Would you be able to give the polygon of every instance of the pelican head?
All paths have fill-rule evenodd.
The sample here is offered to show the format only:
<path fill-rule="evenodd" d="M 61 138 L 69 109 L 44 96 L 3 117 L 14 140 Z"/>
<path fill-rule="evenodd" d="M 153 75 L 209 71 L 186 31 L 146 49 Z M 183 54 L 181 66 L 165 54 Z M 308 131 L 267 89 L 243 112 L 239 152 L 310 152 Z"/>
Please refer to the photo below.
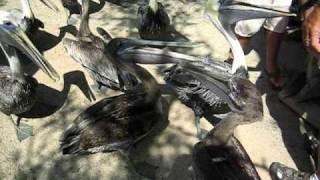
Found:
<path fill-rule="evenodd" d="M 228 83 L 230 91 L 229 97 L 238 105 L 241 110 L 239 115 L 243 116 L 243 122 L 241 122 L 241 124 L 245 124 L 254 122 L 260 120 L 262 116 L 263 112 L 261 94 L 254 84 L 247 79 L 244 79 L 240 77 L 234 77 L 230 79 Z"/>
<path fill-rule="evenodd" d="M 234 62 L 232 66 L 232 73 L 236 73 L 239 68 L 242 67 L 247 70 L 244 53 L 239 42 L 238 41 L 233 28 L 236 22 L 243 20 L 263 18 L 279 17 L 284 16 L 295 16 L 295 14 L 278 10 L 266 5 L 252 5 L 254 4 L 240 2 L 236 0 L 208 0 L 207 7 L 207 15 L 216 28 L 222 33 L 229 43 L 231 47 L 233 54 L 234 58 Z"/>
<path fill-rule="evenodd" d="M 50 78 L 54 80 L 58 80 L 59 79 L 59 75 L 58 74 L 55 70 L 49 63 L 40 53 L 33 44 L 24 32 L 20 27 L 15 25 L 9 21 L 4 21 L 0 23 L 0 34 L 1 40 L 0 38 L 1 43 L 5 43 L 7 45 L 14 47 L 18 49 L 39 66 L 41 70 L 45 72 Z"/>

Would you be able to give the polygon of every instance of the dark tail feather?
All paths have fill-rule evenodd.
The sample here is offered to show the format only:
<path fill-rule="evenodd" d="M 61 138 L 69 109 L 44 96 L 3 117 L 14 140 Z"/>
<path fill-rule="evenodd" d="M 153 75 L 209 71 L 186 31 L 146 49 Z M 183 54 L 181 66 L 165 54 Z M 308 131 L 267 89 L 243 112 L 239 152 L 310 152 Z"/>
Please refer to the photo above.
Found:
<path fill-rule="evenodd" d="M 80 140 L 79 131 L 76 127 L 72 126 L 65 131 L 60 139 L 61 145 L 60 143 L 60 148 L 63 154 L 74 154 L 79 153 L 81 152 L 80 147 Z"/>

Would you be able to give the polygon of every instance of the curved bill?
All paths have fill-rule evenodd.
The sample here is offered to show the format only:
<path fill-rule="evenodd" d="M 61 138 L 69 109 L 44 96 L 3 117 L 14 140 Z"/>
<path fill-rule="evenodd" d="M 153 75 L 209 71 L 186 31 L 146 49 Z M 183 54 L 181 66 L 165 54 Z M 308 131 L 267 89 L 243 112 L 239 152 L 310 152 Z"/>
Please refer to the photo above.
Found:
<path fill-rule="evenodd" d="M 0 35 L 1 39 L 0 40 L 1 42 L 14 47 L 18 49 L 39 66 L 41 70 L 45 72 L 50 78 L 54 80 L 54 81 L 59 80 L 59 76 L 55 69 L 51 66 L 47 60 L 43 57 L 30 40 L 20 27 L 14 25 L 10 22 L 5 22 L 4 24 L 0 24 Z"/>
<path fill-rule="evenodd" d="M 160 41 L 148 40 L 144 40 L 128 38 L 127 42 L 129 45 L 140 46 L 153 46 L 170 47 L 176 47 L 185 48 L 198 47 L 203 45 L 203 43 L 184 42 L 174 41 Z"/>
<path fill-rule="evenodd" d="M 132 63 L 147 64 L 174 64 L 178 63 L 179 64 L 191 61 L 197 61 L 200 59 L 195 57 L 167 50 L 168 49 L 148 48 L 127 48 L 117 53 L 117 57 L 126 62 Z"/>
<path fill-rule="evenodd" d="M 263 5 L 254 5 L 247 3 L 235 3 L 237 4 L 224 5 L 222 4 L 219 9 L 219 19 L 223 19 L 227 24 L 232 24 L 236 22 L 241 20 L 245 20 L 263 18 L 281 17 L 284 16 L 296 16 L 296 14 L 294 13 L 287 12 L 280 9 L 285 9 L 283 8 L 276 7 Z"/>
<path fill-rule="evenodd" d="M 145 40 L 130 38 L 112 38 L 112 36 L 107 31 L 100 27 L 97 27 L 96 29 L 98 33 L 102 36 L 105 43 L 109 43 L 111 41 L 120 41 L 124 44 L 128 45 L 129 46 L 150 46 L 169 47 L 190 48 L 195 47 L 203 46 L 205 44 L 201 43 L 188 42 L 178 41 L 161 41 L 149 40 Z"/>

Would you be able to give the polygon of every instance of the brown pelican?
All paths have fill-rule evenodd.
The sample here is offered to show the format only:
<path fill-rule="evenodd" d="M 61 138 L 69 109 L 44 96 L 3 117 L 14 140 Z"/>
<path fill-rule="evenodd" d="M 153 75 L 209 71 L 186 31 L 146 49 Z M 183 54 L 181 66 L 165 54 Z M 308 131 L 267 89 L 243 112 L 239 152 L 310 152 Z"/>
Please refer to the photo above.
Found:
<path fill-rule="evenodd" d="M 234 23 L 241 20 L 268 17 L 287 16 L 292 14 L 281 12 L 267 8 L 253 6 L 241 3 L 242 4 L 221 4 L 219 11 L 219 19 L 217 12 L 210 13 L 215 16 L 208 15 L 210 20 L 220 31 L 225 37 L 231 46 L 235 59 L 233 66 L 231 68 L 228 64 L 221 62 L 216 62 L 209 60 L 201 61 L 197 58 L 173 52 L 149 48 L 130 48 L 123 51 L 119 56 L 122 60 L 130 62 L 149 64 L 174 63 L 179 64 L 179 68 L 172 68 L 168 70 L 165 76 L 166 83 L 171 87 L 172 87 L 179 99 L 185 104 L 194 110 L 198 137 L 201 137 L 199 125 L 199 121 L 204 113 L 211 115 L 218 112 L 227 110 L 226 105 L 232 108 L 232 103 L 228 102 L 226 98 L 220 95 L 224 92 L 227 92 L 226 83 L 231 77 L 239 77 L 246 78 L 247 71 L 244 54 L 242 49 L 231 28 Z M 201 82 L 205 78 L 195 76 L 194 71 L 201 72 L 203 76 L 211 77 L 212 79 L 206 83 Z M 209 0 L 209 7 L 212 2 Z"/>
<path fill-rule="evenodd" d="M 79 115 L 63 134 L 61 138 L 61 147 L 63 154 L 78 154 L 117 151 L 128 150 L 128 148 L 146 136 L 162 116 L 161 114 L 162 108 L 160 101 L 160 91 L 156 81 L 148 71 L 137 65 L 130 65 L 123 64 L 123 68 L 125 68 L 137 77 L 143 82 L 141 88 L 126 93 L 121 95 L 106 98 L 91 106 Z"/>
<path fill-rule="evenodd" d="M 236 77 L 229 79 L 229 86 L 233 99 L 241 103 L 240 109 L 236 111 L 232 111 L 208 133 L 207 137 L 194 146 L 192 155 L 193 163 L 197 179 L 210 180 L 208 179 L 248 180 L 259 180 L 260 178 L 250 158 L 241 144 L 233 135 L 235 128 L 239 125 L 247 124 L 262 120 L 263 116 L 263 108 L 261 95 L 253 83 L 246 79 Z"/>
<path fill-rule="evenodd" d="M 0 110 L 4 113 L 8 115 L 13 114 L 18 114 L 27 111 L 32 107 L 35 102 L 36 98 L 36 89 L 38 84 L 36 80 L 32 77 L 28 75 L 24 74 L 21 66 L 19 57 L 18 57 L 16 48 L 29 57 L 33 61 L 51 78 L 55 80 L 59 78 L 57 73 L 38 51 L 31 42 L 20 27 L 15 25 L 8 21 L 2 21 L 0 24 L 0 45 L 9 62 L 10 67 L 4 66 L 0 66 Z"/>
<path fill-rule="evenodd" d="M 224 114 L 230 111 L 230 109 L 237 110 L 239 105 L 234 103 L 229 97 L 229 89 L 226 85 L 226 81 L 222 81 L 213 77 L 215 76 L 215 72 L 205 71 L 201 69 L 210 69 L 204 66 L 212 66 L 209 68 L 213 69 L 220 66 L 213 63 L 201 63 L 193 64 L 191 63 L 186 66 L 174 66 L 166 70 L 164 78 L 168 87 L 170 87 L 181 102 L 189 107 L 194 111 L 195 117 L 195 123 L 197 130 L 197 135 L 200 140 L 205 136 L 205 131 L 200 129 L 200 118 L 204 116 L 208 119 L 212 118 L 213 115 L 218 114 Z M 245 78 L 245 75 L 241 78 Z"/>
<path fill-rule="evenodd" d="M 63 39 L 63 43 L 65 48 L 67 52 L 70 56 L 84 67 L 95 81 L 99 87 L 104 86 L 114 89 L 118 90 L 123 89 L 120 84 L 117 63 L 114 59 L 105 49 L 105 44 L 104 40 L 92 34 L 89 27 L 89 0 L 82 0 L 82 6 L 81 21 L 78 33 L 77 34 L 77 40 L 73 40 L 66 38 Z M 134 84 L 135 82 L 130 81 L 126 84 Z"/>
<path fill-rule="evenodd" d="M 142 39 L 157 40 L 162 40 L 167 35 L 169 26 L 170 26 L 170 19 L 168 15 L 165 10 L 164 6 L 156 0 L 149 0 L 149 4 L 148 5 L 140 6 L 138 9 L 138 28 L 139 34 Z"/>
<path fill-rule="evenodd" d="M 35 18 L 30 6 L 29 0 L 21 0 L 22 8 L 22 13 L 21 11 L 17 9 L 13 9 L 8 11 L 0 11 L 0 21 L 9 21 L 15 25 L 17 26 L 19 25 L 30 38 L 38 29 L 39 28 L 44 28 L 44 24 L 39 20 Z M 48 0 L 45 0 L 50 4 L 52 3 Z M 44 3 L 46 2 L 44 1 L 43 1 Z"/>
<path fill-rule="evenodd" d="M 89 19 L 89 0 L 83 0 L 81 19 L 80 27 L 77 36 L 77 40 L 73 40 L 64 38 L 63 43 L 66 50 L 68 54 L 85 68 L 96 82 L 99 87 L 104 86 L 117 90 L 127 90 L 133 87 L 137 84 L 136 78 L 123 70 L 118 68 L 117 54 L 124 48 L 128 46 L 155 45 L 161 46 L 165 45 L 178 46 L 182 47 L 182 43 L 177 43 L 176 45 L 172 45 L 172 43 L 163 43 L 147 41 L 140 41 L 131 39 L 121 38 L 114 38 L 110 41 L 111 36 L 107 35 L 104 31 L 103 33 L 104 40 L 92 34 L 89 27 L 88 23 Z M 103 31 L 100 27 L 100 32 Z"/>

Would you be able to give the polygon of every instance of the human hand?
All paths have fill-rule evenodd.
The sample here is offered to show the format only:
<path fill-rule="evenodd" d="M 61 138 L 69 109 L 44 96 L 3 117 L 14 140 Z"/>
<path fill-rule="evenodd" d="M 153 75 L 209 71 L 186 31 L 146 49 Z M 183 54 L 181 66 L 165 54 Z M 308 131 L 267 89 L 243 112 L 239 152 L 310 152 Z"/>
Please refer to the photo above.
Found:
<path fill-rule="evenodd" d="M 303 41 L 305 46 L 310 50 L 313 55 L 317 55 L 317 57 L 320 53 L 320 7 L 319 5 L 315 5 L 304 12 L 303 17 L 302 29 L 303 33 Z"/>

